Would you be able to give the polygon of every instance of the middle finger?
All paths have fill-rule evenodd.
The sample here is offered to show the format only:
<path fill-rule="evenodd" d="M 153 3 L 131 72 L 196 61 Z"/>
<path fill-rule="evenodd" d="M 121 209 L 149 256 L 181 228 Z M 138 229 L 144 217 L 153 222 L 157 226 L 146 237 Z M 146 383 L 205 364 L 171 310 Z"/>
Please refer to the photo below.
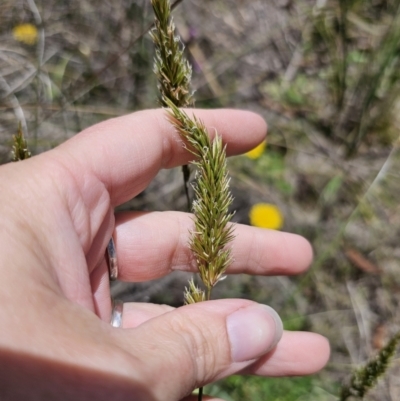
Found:
<path fill-rule="evenodd" d="M 193 216 L 189 214 L 180 212 L 126 212 L 116 215 L 115 241 L 118 254 L 119 272 L 119 279 L 125 281 L 146 281 L 162 277 L 176 270 L 193 272 L 197 271 L 194 260 L 188 245 L 193 224 Z M 231 245 L 233 261 L 227 272 L 231 274 L 243 273 L 259 275 L 290 275 L 300 273 L 307 269 L 312 259 L 312 249 L 308 241 L 299 235 L 263 229 L 237 224 L 234 230 L 235 237 Z"/>

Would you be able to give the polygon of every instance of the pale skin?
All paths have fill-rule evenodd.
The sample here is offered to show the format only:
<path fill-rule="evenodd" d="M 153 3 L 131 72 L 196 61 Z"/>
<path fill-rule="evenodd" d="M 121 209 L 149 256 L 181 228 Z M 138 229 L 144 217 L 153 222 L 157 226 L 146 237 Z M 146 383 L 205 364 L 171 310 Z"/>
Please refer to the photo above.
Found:
<path fill-rule="evenodd" d="M 0 278 L 0 399 L 5 400 L 80 400 L 191 401 L 197 398 L 189 394 L 196 388 L 236 372 L 266 376 L 305 375 L 321 370 L 329 358 L 329 346 L 325 338 L 317 334 L 300 332 L 281 332 L 280 323 L 274 312 L 251 301 L 238 299 L 209 301 L 176 309 L 166 306 L 128 303 L 124 305 L 123 328 L 110 327 L 111 304 L 105 250 L 110 237 L 114 233 L 120 268 L 119 279 L 126 281 L 146 281 L 164 276 L 175 270 L 195 270 L 187 247 L 191 215 L 179 212 L 125 213 L 114 216 L 114 208 L 132 198 L 145 189 L 160 169 L 175 167 L 189 162 L 190 154 L 183 148 L 179 137 L 167 120 L 164 110 L 149 110 L 110 120 L 87 129 L 54 150 L 28 160 L 0 167 Z M 264 275 L 292 275 L 305 271 L 312 260 L 312 250 L 308 241 L 297 235 L 237 225 L 232 250 L 234 261 L 228 272 Z M 234 155 L 250 150 L 266 137 L 266 125 L 262 118 L 250 112 L 227 110 L 200 111 L 194 113 L 202 120 L 212 136 L 215 128 L 222 136 L 229 154 Z"/>

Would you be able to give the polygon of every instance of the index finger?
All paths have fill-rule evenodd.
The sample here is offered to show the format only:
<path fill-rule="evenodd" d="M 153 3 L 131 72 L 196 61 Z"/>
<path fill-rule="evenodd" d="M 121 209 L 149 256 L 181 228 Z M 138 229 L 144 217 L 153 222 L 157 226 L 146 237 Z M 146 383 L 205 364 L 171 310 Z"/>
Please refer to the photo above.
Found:
<path fill-rule="evenodd" d="M 110 194 L 112 206 L 116 206 L 125 202 L 144 190 L 160 169 L 169 168 L 188 163 L 193 157 L 183 146 L 181 138 L 167 118 L 167 110 L 159 109 L 138 112 L 102 122 L 85 130 L 57 148 L 60 157 L 64 157 L 69 159 L 70 170 L 78 177 L 83 173 L 92 174 L 104 184 Z M 212 137 L 216 131 L 222 138 L 227 147 L 227 154 L 233 155 L 245 152 L 253 148 L 265 138 L 267 129 L 265 121 L 257 114 L 247 111 L 221 109 L 217 110 L 202 110 L 192 109 L 192 113 L 203 122 Z"/>

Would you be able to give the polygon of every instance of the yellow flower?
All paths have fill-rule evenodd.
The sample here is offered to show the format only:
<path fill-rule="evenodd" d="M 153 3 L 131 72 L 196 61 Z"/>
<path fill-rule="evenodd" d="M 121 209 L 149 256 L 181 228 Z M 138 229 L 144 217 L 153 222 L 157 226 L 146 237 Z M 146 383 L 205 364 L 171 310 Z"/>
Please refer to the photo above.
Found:
<path fill-rule="evenodd" d="M 38 32 L 37 28 L 33 24 L 27 23 L 23 24 L 16 25 L 13 29 L 12 32 L 14 39 L 25 44 L 30 45 L 34 45 L 37 41 L 38 36 Z"/>
<path fill-rule="evenodd" d="M 251 225 L 258 227 L 272 229 L 276 230 L 280 229 L 283 225 L 283 217 L 278 207 L 274 205 L 265 203 L 260 203 L 253 205 L 249 213 L 249 216 Z"/>
<path fill-rule="evenodd" d="M 260 157 L 263 153 L 266 147 L 266 141 L 264 141 L 261 143 L 256 147 L 250 151 L 246 153 L 244 154 L 251 159 L 256 159 Z"/>

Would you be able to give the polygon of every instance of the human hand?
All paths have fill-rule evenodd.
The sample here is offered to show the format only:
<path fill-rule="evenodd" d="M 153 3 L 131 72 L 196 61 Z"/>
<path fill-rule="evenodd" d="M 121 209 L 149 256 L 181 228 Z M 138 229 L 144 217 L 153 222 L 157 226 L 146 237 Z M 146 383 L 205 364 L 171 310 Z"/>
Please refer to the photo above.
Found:
<path fill-rule="evenodd" d="M 90 128 L 53 150 L 23 162 L 0 166 L 0 214 L 1 218 L 0 251 L 0 400 L 108 400 L 167 401 L 196 399 L 189 395 L 193 389 L 237 372 L 271 376 L 311 374 L 323 367 L 329 357 L 329 346 L 323 337 L 311 333 L 281 332 L 281 321 L 271 309 L 247 300 L 219 300 L 176 308 L 148 304 L 124 304 L 123 329 L 110 327 L 111 306 L 108 271 L 104 252 L 113 231 L 118 254 L 119 280 L 142 281 L 158 278 L 176 270 L 194 270 L 187 245 L 192 220 L 189 214 L 177 212 L 129 212 L 114 216 L 114 208 L 142 192 L 160 169 L 186 164 L 191 156 L 182 146 L 179 136 L 168 121 L 163 109 L 136 113 L 104 122 Z M 309 243 L 297 235 L 237 225 L 232 250 L 234 261 L 228 273 L 242 273 L 267 275 L 301 273 L 311 262 L 312 252 Z M 196 110 L 196 114 L 210 129 L 215 127 L 228 145 L 227 150 L 230 155 L 250 150 L 265 138 L 266 126 L 262 119 L 253 113 L 233 110 L 205 111 Z"/>

